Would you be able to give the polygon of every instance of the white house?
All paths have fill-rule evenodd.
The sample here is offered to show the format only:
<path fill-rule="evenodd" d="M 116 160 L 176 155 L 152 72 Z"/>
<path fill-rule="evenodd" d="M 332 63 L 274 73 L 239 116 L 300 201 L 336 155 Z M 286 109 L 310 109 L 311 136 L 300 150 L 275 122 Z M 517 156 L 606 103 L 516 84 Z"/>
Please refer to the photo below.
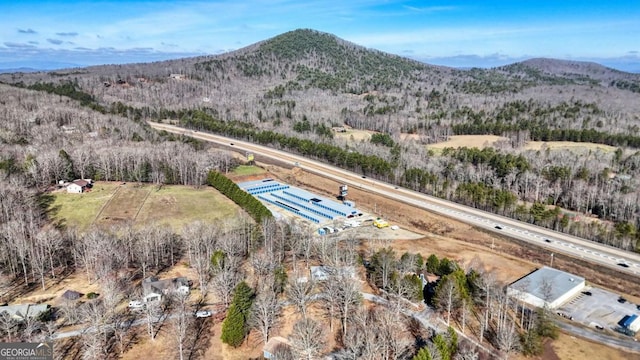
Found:
<path fill-rule="evenodd" d="M 162 300 L 163 296 L 173 294 L 188 295 L 190 292 L 190 283 L 188 279 L 181 277 L 170 279 L 166 279 L 160 280 L 155 277 L 151 277 L 144 280 L 142 284 L 144 296 L 143 299 L 145 303 L 150 302 L 158 301 Z"/>
<path fill-rule="evenodd" d="M 79 180 L 75 180 L 68 185 L 67 188 L 67 192 L 70 193 L 81 193 L 85 192 L 90 184 L 90 182 L 91 181 L 78 179 Z"/>

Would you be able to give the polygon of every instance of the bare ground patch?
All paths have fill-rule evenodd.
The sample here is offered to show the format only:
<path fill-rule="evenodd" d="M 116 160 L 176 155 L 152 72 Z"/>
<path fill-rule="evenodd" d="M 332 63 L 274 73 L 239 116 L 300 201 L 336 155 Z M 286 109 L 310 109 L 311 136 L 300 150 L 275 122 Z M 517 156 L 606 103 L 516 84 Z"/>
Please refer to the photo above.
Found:
<path fill-rule="evenodd" d="M 602 144 L 581 142 L 559 141 L 550 141 L 546 142 L 540 141 L 528 141 L 524 148 L 526 150 L 542 150 L 543 148 L 547 148 L 553 150 L 563 150 L 586 151 L 592 150 L 599 149 L 606 152 L 612 152 L 616 150 L 616 147 L 611 146 Z"/>
<path fill-rule="evenodd" d="M 505 140 L 506 138 L 494 135 L 454 135 L 450 136 L 449 140 L 443 142 L 432 144 L 427 145 L 427 148 L 432 149 L 443 149 L 447 147 L 460 148 L 458 147 L 479 148 L 492 147 L 497 141 L 501 140 Z"/>

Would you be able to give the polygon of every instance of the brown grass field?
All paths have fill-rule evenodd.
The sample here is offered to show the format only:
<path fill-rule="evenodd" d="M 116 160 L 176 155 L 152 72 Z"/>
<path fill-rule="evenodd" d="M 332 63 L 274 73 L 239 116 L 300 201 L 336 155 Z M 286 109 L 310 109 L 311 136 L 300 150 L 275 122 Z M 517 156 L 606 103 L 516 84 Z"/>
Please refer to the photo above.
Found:
<path fill-rule="evenodd" d="M 98 215 L 95 221 L 95 225 L 110 225 L 125 222 L 135 222 L 137 216 L 146 199 L 149 195 L 153 187 L 135 184 L 123 184 L 118 187 L 113 196 L 105 205 L 102 210 Z"/>
<path fill-rule="evenodd" d="M 436 150 L 441 150 L 447 147 L 451 147 L 455 148 L 462 147 L 468 147 L 483 148 L 492 146 L 498 141 L 506 138 L 494 135 L 452 135 L 448 141 L 427 145 L 428 149 Z M 546 142 L 538 141 L 530 141 L 522 148 L 525 150 L 540 150 L 544 149 L 557 150 L 588 151 L 598 149 L 607 152 L 615 151 L 616 147 L 602 144 L 564 141 L 550 141 Z"/>
<path fill-rule="evenodd" d="M 172 185 L 159 187 L 148 184 L 144 184 L 108 182 L 97 182 L 91 191 L 83 194 L 70 194 L 60 191 L 53 193 L 54 200 L 50 208 L 50 214 L 54 222 L 77 228 L 82 231 L 93 225 L 105 226 L 123 223 L 146 224 L 153 223 L 170 226 L 176 231 L 180 231 L 185 224 L 197 221 L 209 222 L 232 217 L 240 210 L 233 202 L 211 187 L 194 188 L 189 186 Z"/>

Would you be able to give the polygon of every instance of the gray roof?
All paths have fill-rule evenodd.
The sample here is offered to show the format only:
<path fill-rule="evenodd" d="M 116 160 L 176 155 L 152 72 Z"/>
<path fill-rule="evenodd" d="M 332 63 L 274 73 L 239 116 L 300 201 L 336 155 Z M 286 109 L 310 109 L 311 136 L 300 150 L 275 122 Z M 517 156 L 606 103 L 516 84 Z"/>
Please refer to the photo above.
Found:
<path fill-rule="evenodd" d="M 180 277 L 169 279 L 163 279 L 161 280 L 155 277 L 150 277 L 143 280 L 142 285 L 144 294 L 147 295 L 151 293 L 156 293 L 163 294 L 169 291 L 177 290 L 180 286 L 184 286 L 189 287 L 189 280 L 184 277 Z"/>
<path fill-rule="evenodd" d="M 0 313 L 6 312 L 15 319 L 21 321 L 27 318 L 32 318 L 36 317 L 49 308 L 49 304 L 19 304 L 17 305 L 0 306 Z"/>
<path fill-rule="evenodd" d="M 539 298 L 549 303 L 553 302 L 581 283 L 585 281 L 584 278 L 559 270 L 545 266 L 535 271 L 513 283 L 509 287 L 519 291 L 523 291 Z"/>

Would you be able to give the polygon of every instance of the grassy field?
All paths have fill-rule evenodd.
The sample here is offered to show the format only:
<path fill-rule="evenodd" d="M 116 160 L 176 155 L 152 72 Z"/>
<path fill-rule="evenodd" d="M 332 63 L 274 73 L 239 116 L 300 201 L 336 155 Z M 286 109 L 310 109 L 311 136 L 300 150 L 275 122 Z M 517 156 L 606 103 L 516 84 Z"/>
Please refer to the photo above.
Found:
<path fill-rule="evenodd" d="M 186 224 L 195 221 L 204 221 L 209 222 L 231 217 L 238 211 L 238 207 L 231 201 L 212 188 L 206 187 L 199 189 L 186 186 L 164 186 L 159 190 L 153 185 L 128 184 L 97 182 L 91 192 L 80 194 L 69 194 L 65 192 L 56 192 L 52 194 L 54 198 L 49 208 L 53 221 L 71 227 L 75 227 L 82 231 L 87 229 L 93 224 L 106 225 L 129 221 L 139 224 L 144 224 L 152 222 L 168 225 L 178 231 Z"/>
<path fill-rule="evenodd" d="M 69 194 L 64 189 L 58 192 L 53 193 L 54 200 L 49 207 L 49 212 L 54 223 L 59 223 L 71 227 L 75 227 L 82 231 L 86 229 L 91 225 L 102 208 L 113 196 L 118 187 L 117 183 L 109 183 L 97 182 L 90 192 L 79 194 Z"/>
<path fill-rule="evenodd" d="M 448 141 L 432 144 L 427 145 L 427 148 L 432 149 L 443 149 L 447 147 L 451 147 L 455 148 L 462 147 L 470 147 L 483 148 L 488 146 L 492 146 L 497 141 L 504 138 L 499 136 L 491 135 L 455 135 L 450 137 Z"/>
<path fill-rule="evenodd" d="M 264 169 L 257 166 L 249 165 L 240 165 L 234 169 L 232 173 L 236 176 L 244 176 L 257 175 L 262 174 L 266 172 Z"/>
<path fill-rule="evenodd" d="M 186 224 L 196 221 L 213 222 L 226 218 L 233 217 L 238 211 L 238 206 L 211 187 L 204 187 L 200 189 L 196 189 L 186 186 L 165 186 L 160 190 L 152 189 L 139 214 L 136 219 L 136 223 L 147 223 L 154 222 L 171 226 L 174 230 L 178 231 Z"/>
<path fill-rule="evenodd" d="M 551 150 L 574 150 L 585 151 L 599 149 L 606 152 L 612 152 L 616 150 L 616 147 L 611 146 L 602 144 L 590 143 L 579 142 L 561 141 L 551 141 L 547 142 L 535 141 L 528 141 L 524 148 L 528 150 L 540 150 L 544 145 Z"/>
<path fill-rule="evenodd" d="M 376 132 L 361 130 L 350 129 L 345 132 L 335 132 L 334 135 L 336 138 L 353 139 L 353 140 L 358 142 L 363 141 L 368 141 L 371 139 L 371 135 Z"/>
<path fill-rule="evenodd" d="M 147 197 L 152 190 L 151 186 L 135 184 L 126 184 L 118 186 L 114 194 L 105 205 L 102 210 L 97 216 L 95 223 L 99 225 L 109 225 L 124 222 L 135 221 L 137 216 Z"/>
<path fill-rule="evenodd" d="M 453 135 L 448 141 L 427 145 L 427 149 L 431 149 L 438 153 L 438 151 L 448 147 L 458 148 L 459 147 L 470 147 L 483 148 L 493 146 L 497 141 L 505 138 L 493 135 Z M 541 150 L 544 146 L 552 150 L 564 150 L 585 151 L 599 149 L 603 151 L 616 151 L 615 147 L 601 144 L 580 142 L 560 141 L 550 141 L 546 142 L 538 141 L 529 141 L 524 147 L 525 150 Z"/>

